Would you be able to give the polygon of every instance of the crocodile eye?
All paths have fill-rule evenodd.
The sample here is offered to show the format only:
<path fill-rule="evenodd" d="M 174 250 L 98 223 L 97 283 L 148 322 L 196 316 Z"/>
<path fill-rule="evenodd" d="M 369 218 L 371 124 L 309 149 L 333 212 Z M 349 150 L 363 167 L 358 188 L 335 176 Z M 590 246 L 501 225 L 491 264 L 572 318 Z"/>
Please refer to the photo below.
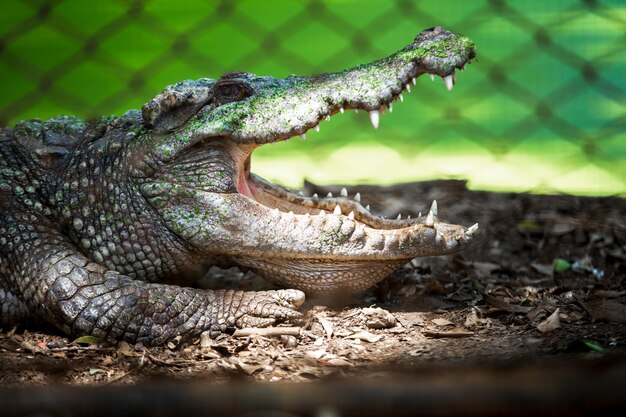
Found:
<path fill-rule="evenodd" d="M 223 82 L 218 84 L 214 95 L 218 101 L 223 102 L 228 102 L 241 100 L 251 95 L 252 91 L 250 87 L 246 84 L 231 82 Z"/>
<path fill-rule="evenodd" d="M 220 90 L 220 95 L 224 96 L 225 97 L 230 97 L 234 98 L 239 97 L 240 93 L 240 90 L 238 86 L 234 85 L 224 85 Z"/>

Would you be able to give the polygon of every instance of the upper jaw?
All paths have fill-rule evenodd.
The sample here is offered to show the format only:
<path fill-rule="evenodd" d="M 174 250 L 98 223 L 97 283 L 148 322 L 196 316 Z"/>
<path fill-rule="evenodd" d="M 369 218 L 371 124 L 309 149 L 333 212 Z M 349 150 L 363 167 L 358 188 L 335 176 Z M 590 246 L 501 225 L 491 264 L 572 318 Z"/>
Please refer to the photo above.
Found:
<path fill-rule="evenodd" d="M 282 79 L 276 79 L 245 74 L 231 80 L 249 85 L 253 94 L 244 100 L 212 108 L 207 108 L 203 118 L 207 125 L 198 130 L 198 134 L 227 136 L 241 144 L 263 144 L 289 139 L 298 135 L 305 136 L 309 129 L 319 129 L 319 123 L 337 113 L 350 109 L 368 111 L 373 125 L 378 128 L 381 113 L 393 109 L 393 102 L 404 100 L 402 94 L 411 90 L 411 84 L 416 84 L 416 78 L 426 73 L 443 78 L 446 87 L 451 90 L 456 80 L 455 69 L 462 69 L 474 56 L 473 42 L 436 27 L 428 36 L 420 34 L 412 44 L 385 58 L 339 72 L 307 77 L 292 76 Z"/>

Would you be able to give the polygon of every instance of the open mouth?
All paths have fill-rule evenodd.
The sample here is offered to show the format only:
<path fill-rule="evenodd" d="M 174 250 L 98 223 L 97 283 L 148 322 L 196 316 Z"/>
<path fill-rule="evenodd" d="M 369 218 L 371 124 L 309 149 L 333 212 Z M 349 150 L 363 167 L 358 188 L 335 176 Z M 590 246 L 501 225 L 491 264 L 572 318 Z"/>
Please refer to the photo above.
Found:
<path fill-rule="evenodd" d="M 301 192 L 295 193 L 273 184 L 250 172 L 252 150 L 261 145 L 255 145 L 245 149 L 238 147 L 233 159 L 237 162 L 237 191 L 256 203 L 271 209 L 280 214 L 292 216 L 325 216 L 329 215 L 344 216 L 349 220 L 368 228 L 383 230 L 413 229 L 418 226 L 446 229 L 441 223 L 436 226 L 438 210 L 436 201 L 433 201 L 431 208 L 425 215 L 419 214 L 417 218 L 402 218 L 400 214 L 396 219 L 388 219 L 371 214 L 369 205 L 362 205 L 360 193 L 349 195 L 347 189 L 343 188 L 337 197 L 329 193 L 324 196 L 316 195 L 306 196 Z M 409 73 L 407 78 L 398 82 L 397 88 L 393 90 L 387 100 L 383 99 L 377 108 L 368 108 L 358 103 L 347 103 L 328 109 L 326 113 L 318 116 L 317 123 L 305 127 L 291 137 L 275 141 L 289 140 L 298 135 L 305 140 L 308 129 L 319 131 L 319 123 L 323 120 L 329 120 L 332 115 L 350 110 L 363 110 L 368 112 L 371 123 L 376 130 L 379 126 L 380 118 L 385 112 L 393 112 L 393 102 L 403 101 L 403 92 L 411 92 L 411 84 L 416 85 L 416 78 L 425 73 L 417 68 L 413 74 Z M 447 90 L 451 91 L 456 81 L 454 68 L 449 74 L 429 74 L 434 81 L 436 75 L 441 77 Z M 469 238 L 479 228 L 476 224 L 468 228 L 464 228 L 459 238 Z M 456 69 L 463 70 L 466 63 L 457 65 Z"/>

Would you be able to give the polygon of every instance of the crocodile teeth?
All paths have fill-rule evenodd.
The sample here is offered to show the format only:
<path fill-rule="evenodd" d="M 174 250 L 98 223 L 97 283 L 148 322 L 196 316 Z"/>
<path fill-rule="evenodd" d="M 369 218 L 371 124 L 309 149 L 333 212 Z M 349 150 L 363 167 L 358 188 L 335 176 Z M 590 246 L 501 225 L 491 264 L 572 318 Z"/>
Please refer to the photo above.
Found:
<path fill-rule="evenodd" d="M 347 189 L 345 187 L 343 188 L 342 188 L 340 192 L 340 196 L 345 197 L 348 195 Z"/>
<path fill-rule="evenodd" d="M 354 212 L 355 211 L 351 211 L 348 216 L 349 221 L 350 220 L 354 220 L 355 217 Z"/>
<path fill-rule="evenodd" d="M 320 130 L 320 128 L 319 123 L 318 125 L 314 126 L 314 130 L 317 132 L 321 131 Z"/>
<path fill-rule="evenodd" d="M 406 84 L 405 87 L 407 91 L 408 92 L 410 93 L 411 91 L 410 84 Z"/>
<path fill-rule="evenodd" d="M 452 91 L 453 87 L 453 79 L 452 75 L 448 75 L 443 78 L 446 87 L 448 91 Z"/>
<path fill-rule="evenodd" d="M 299 135 L 302 140 L 305 140 L 306 138 L 306 133 L 303 133 Z"/>
<path fill-rule="evenodd" d="M 343 114 L 345 110 L 344 111 L 344 107 L 340 107 L 339 109 L 340 113 L 342 113 Z"/>
<path fill-rule="evenodd" d="M 367 205 L 366 208 L 366 209 L 369 213 L 370 209 L 370 205 Z"/>
<path fill-rule="evenodd" d="M 476 232 L 476 231 L 478 228 L 478 222 L 467 229 L 466 233 L 467 235 L 471 235 Z"/>
<path fill-rule="evenodd" d="M 327 194 L 327 198 L 332 198 L 333 196 L 332 192 L 330 192 Z"/>
<path fill-rule="evenodd" d="M 318 194 L 316 193 L 314 193 L 313 196 L 313 198 L 318 198 Z"/>
<path fill-rule="evenodd" d="M 362 201 L 361 200 L 361 196 L 360 193 L 357 192 L 354 197 L 354 200 L 358 202 Z"/>
<path fill-rule="evenodd" d="M 399 97 L 400 102 L 403 102 L 403 96 L 401 92 L 398 97 Z"/>
<path fill-rule="evenodd" d="M 338 215 L 342 214 L 341 209 L 339 205 L 336 205 L 334 209 L 333 214 Z"/>
<path fill-rule="evenodd" d="M 416 85 L 416 79 L 414 76 L 411 81 L 413 85 Z"/>
<path fill-rule="evenodd" d="M 393 112 L 393 109 L 391 101 L 388 105 L 389 112 Z"/>
<path fill-rule="evenodd" d="M 330 121 L 330 115 L 326 115 L 325 119 L 326 121 Z"/>
<path fill-rule="evenodd" d="M 435 82 L 433 81 L 435 81 L 435 77 L 434 74 L 429 74 L 431 79 L 431 81 Z"/>
<path fill-rule="evenodd" d="M 430 210 L 433 214 L 435 216 L 439 215 L 438 214 L 438 206 L 436 200 L 433 200 Z"/>
<path fill-rule="evenodd" d="M 304 195 L 303 191 L 298 191 L 298 195 L 303 197 Z"/>
<path fill-rule="evenodd" d="M 434 216 L 432 211 L 429 211 L 429 212 L 426 219 L 425 224 L 427 226 L 428 226 L 432 227 L 434 224 Z"/>
<path fill-rule="evenodd" d="M 375 110 L 373 110 L 369 112 L 369 114 L 370 120 L 374 129 L 378 129 L 379 125 L 379 111 Z"/>
<path fill-rule="evenodd" d="M 421 210 L 418 214 L 418 218 L 422 217 L 422 213 Z"/>
<path fill-rule="evenodd" d="M 322 217 L 324 217 L 326 214 L 327 213 L 323 210 L 320 210 L 319 216 Z"/>
<path fill-rule="evenodd" d="M 401 217 L 401 213 L 399 213 L 396 219 L 399 220 L 401 220 L 402 216 Z"/>

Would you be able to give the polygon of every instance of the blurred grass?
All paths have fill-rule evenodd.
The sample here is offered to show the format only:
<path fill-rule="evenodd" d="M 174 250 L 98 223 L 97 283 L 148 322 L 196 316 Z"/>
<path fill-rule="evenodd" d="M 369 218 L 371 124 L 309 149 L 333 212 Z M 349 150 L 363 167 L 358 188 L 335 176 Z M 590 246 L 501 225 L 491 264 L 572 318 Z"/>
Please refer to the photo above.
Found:
<path fill-rule="evenodd" d="M 187 78 L 216 77 L 227 71 L 239 70 L 280 77 L 293 73 L 306 74 L 338 70 L 384 56 L 406 45 L 422 29 L 436 24 L 471 37 L 477 44 L 478 60 L 459 76 L 453 93 L 446 92 L 440 79 L 433 84 L 424 76 L 409 96 L 382 118 L 380 130 L 373 131 L 365 114 L 349 112 L 322 123 L 320 133 L 310 132 L 307 142 L 297 140 L 256 151 L 252 170 L 270 179 L 297 188 L 305 177 L 317 183 L 389 183 L 438 178 L 468 178 L 473 188 L 502 190 L 626 196 L 626 6 L 622 1 L 530 0 L 525 2 L 497 0 L 419 2 L 407 0 L 385 1 L 362 0 L 184 1 L 86 1 L 4 0 L 0 4 L 0 77 L 4 94 L 0 95 L 0 122 L 10 125 L 21 119 L 69 114 L 91 117 L 104 114 L 121 114 L 130 108 L 138 108 L 168 84 Z"/>

